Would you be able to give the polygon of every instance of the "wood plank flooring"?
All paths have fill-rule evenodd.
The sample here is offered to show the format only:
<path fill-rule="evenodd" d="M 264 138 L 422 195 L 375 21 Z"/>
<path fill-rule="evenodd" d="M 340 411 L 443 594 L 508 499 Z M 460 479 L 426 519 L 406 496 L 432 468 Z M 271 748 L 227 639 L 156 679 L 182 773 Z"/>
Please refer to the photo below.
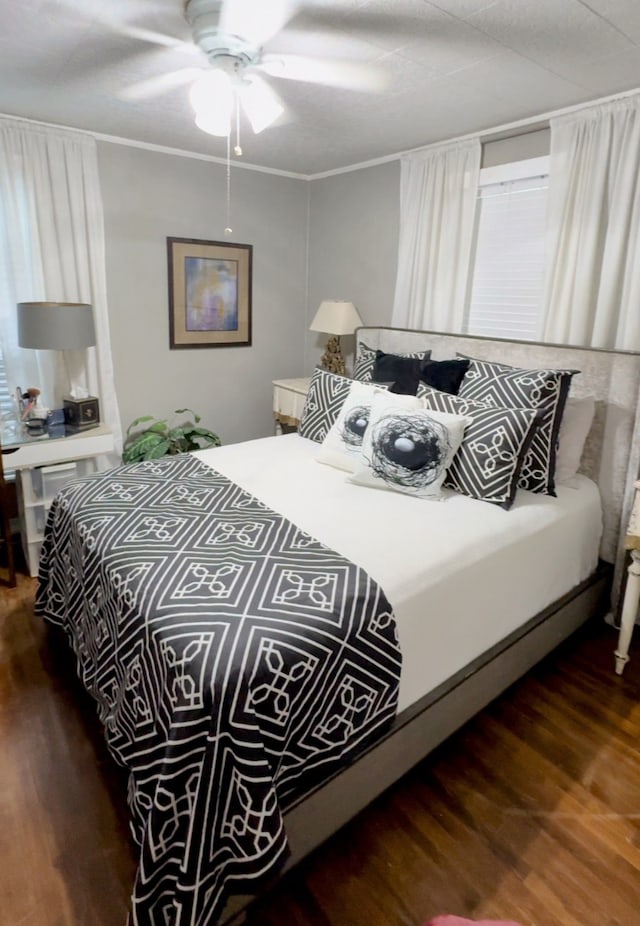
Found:
<path fill-rule="evenodd" d="M 613 674 L 614 629 L 599 623 L 508 691 L 272 889 L 249 913 L 249 926 L 419 926 L 437 913 L 450 912 L 476 919 L 484 917 L 513 919 L 527 926 L 640 926 L 640 648 L 634 647 L 622 680 Z M 0 589 L 0 923 L 7 926 L 124 926 L 137 855 L 127 833 L 126 778 L 107 755 L 91 703 L 81 690 L 65 645 L 32 616 L 35 581 L 21 576 L 17 590 Z"/>

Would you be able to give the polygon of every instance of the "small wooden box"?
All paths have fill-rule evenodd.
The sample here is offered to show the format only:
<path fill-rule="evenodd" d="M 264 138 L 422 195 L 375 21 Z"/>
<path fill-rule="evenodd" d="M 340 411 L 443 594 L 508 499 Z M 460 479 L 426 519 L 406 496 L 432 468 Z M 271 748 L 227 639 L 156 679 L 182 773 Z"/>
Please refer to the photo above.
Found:
<path fill-rule="evenodd" d="M 92 428 L 98 426 L 100 422 L 99 401 L 97 397 L 92 396 L 88 396 L 84 398 L 77 398 L 65 397 L 63 400 L 65 424 L 68 429 L 76 431 L 80 431 Z"/>

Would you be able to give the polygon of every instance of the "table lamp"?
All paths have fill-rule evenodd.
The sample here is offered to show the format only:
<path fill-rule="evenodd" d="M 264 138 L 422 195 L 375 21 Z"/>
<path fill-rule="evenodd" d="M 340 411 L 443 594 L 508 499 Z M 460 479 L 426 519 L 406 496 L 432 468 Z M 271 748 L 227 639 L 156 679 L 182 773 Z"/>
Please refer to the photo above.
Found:
<path fill-rule="evenodd" d="M 66 423 L 74 428 L 92 427 L 99 423 L 99 410 L 98 399 L 87 394 L 85 389 L 77 383 L 70 367 L 69 351 L 82 350 L 96 344 L 93 311 L 91 304 L 58 302 L 23 302 L 17 304 L 18 338 L 19 347 L 62 351 L 71 396 L 63 398 Z"/>
<path fill-rule="evenodd" d="M 328 371 L 341 375 L 345 375 L 346 369 L 340 343 L 340 336 L 353 334 L 356 328 L 363 323 L 352 301 L 322 300 L 310 326 L 310 330 L 330 334 L 326 349 L 321 359 L 321 366 Z"/>

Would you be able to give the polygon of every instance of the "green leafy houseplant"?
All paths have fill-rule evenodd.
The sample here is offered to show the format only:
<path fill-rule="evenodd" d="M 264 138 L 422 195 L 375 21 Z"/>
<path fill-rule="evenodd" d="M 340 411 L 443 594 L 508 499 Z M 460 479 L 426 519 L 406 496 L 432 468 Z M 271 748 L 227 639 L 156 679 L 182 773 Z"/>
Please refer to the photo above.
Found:
<path fill-rule="evenodd" d="M 130 463 L 161 458 L 167 455 L 172 455 L 213 446 L 220 446 L 221 442 L 218 434 L 197 425 L 202 419 L 189 408 L 175 410 L 174 415 L 182 415 L 188 413 L 193 416 L 193 420 L 188 420 L 180 425 L 171 427 L 166 419 L 156 419 L 152 416 L 144 416 L 136 418 L 127 429 L 123 453 L 123 463 Z M 139 427 L 148 422 L 153 422 L 145 427 Z"/>

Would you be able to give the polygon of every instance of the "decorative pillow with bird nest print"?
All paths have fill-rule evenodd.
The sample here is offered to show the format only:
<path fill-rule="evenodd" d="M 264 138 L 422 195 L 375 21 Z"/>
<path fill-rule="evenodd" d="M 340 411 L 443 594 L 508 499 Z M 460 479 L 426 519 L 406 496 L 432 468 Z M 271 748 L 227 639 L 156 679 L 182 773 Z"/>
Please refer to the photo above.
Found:
<path fill-rule="evenodd" d="M 386 386 L 362 383 L 353 381 L 348 395 L 345 400 L 341 410 L 323 442 L 317 460 L 326 464 L 352 473 L 361 453 L 364 436 L 369 422 L 372 399 L 375 395 L 387 391 Z"/>
<path fill-rule="evenodd" d="M 372 402 L 369 424 L 364 435 L 362 451 L 354 474 L 348 478 L 352 483 L 397 491 L 420 498 L 443 499 L 442 486 L 452 460 L 462 441 L 465 428 L 473 422 L 470 417 L 425 409 L 421 400 L 416 397 L 389 395 L 375 395 Z"/>

